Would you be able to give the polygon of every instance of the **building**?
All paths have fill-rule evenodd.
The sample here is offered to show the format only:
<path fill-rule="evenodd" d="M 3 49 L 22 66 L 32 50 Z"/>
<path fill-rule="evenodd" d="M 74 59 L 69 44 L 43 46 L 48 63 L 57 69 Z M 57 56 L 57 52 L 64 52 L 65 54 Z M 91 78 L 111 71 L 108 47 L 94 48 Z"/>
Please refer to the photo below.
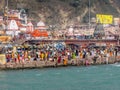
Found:
<path fill-rule="evenodd" d="M 36 28 L 35 29 L 43 30 L 47 30 L 45 23 L 43 21 L 39 21 L 37 24 Z"/>

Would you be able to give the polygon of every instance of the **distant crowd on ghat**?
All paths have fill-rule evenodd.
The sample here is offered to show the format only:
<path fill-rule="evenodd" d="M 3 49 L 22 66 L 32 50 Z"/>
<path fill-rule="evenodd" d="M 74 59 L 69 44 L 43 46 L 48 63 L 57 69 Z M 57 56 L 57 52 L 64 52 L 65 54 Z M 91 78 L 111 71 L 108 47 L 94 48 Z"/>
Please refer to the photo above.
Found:
<path fill-rule="evenodd" d="M 111 57 L 116 57 L 118 56 L 118 50 L 115 49 L 111 47 L 101 48 L 83 48 L 78 46 L 72 45 L 64 45 L 57 48 L 58 47 L 54 47 L 54 45 L 48 44 L 43 44 L 45 45 L 40 45 L 36 46 L 36 47 L 31 45 L 32 48 L 28 47 L 27 48 L 23 48 L 23 46 L 19 47 L 17 47 L 14 49 L 12 48 L 11 50 L 10 48 L 6 50 L 6 62 L 9 63 L 13 63 L 18 64 L 23 63 L 23 64 L 31 62 L 44 61 L 46 63 L 48 62 L 46 61 L 55 62 L 56 64 L 56 65 L 60 63 L 64 63 L 62 64 L 67 65 L 69 61 L 70 63 L 71 61 L 71 64 L 77 63 L 79 66 L 80 64 L 84 65 L 97 64 L 97 63 L 101 64 L 104 63 L 108 64 L 110 59 L 112 59 L 113 60 Z M 114 59 L 114 61 L 112 62 L 115 62 L 115 58 Z"/>

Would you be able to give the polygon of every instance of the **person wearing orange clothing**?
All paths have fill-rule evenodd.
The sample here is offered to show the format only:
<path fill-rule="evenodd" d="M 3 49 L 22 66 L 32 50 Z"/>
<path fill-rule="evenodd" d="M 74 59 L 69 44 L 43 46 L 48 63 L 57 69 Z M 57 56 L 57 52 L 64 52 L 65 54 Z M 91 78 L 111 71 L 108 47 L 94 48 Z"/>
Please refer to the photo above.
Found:
<path fill-rule="evenodd" d="M 20 54 L 16 55 L 18 56 L 18 61 L 20 64 Z"/>
<path fill-rule="evenodd" d="M 113 56 L 113 52 L 111 50 L 109 54 L 110 54 L 110 58 L 111 57 Z"/>
<path fill-rule="evenodd" d="M 66 66 L 68 62 L 67 63 L 67 59 L 66 56 L 63 60 L 63 64 Z"/>
<path fill-rule="evenodd" d="M 80 55 L 80 59 L 84 58 L 83 57 L 83 54 L 81 50 Z"/>
<path fill-rule="evenodd" d="M 41 56 L 41 60 L 44 60 L 44 53 L 42 51 Z"/>

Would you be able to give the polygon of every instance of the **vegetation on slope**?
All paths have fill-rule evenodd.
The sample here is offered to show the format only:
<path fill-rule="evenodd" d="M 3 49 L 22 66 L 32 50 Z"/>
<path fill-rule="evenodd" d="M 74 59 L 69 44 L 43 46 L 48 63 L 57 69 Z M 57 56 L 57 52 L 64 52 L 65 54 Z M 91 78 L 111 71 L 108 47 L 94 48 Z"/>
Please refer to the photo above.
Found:
<path fill-rule="evenodd" d="M 46 24 L 53 25 L 57 26 L 57 28 L 64 28 L 68 25 L 73 24 L 80 24 L 81 22 L 88 23 L 88 18 L 89 2 L 88 2 L 89 0 L 8 0 L 9 2 L 9 8 L 12 9 L 16 9 L 23 8 L 27 11 L 29 19 L 36 21 L 41 20 L 43 20 Z M 115 16 L 119 16 L 120 11 L 119 7 L 120 8 L 119 4 L 120 4 L 119 0 L 90 0 L 91 3 L 90 2 L 91 13 L 91 17 L 96 17 L 94 16 L 98 13 L 105 14 L 111 14 Z M 2 3 L 6 1 L 4 0 L 0 0 L 0 8 L 1 12 L 3 10 L 2 8 L 4 4 Z"/>

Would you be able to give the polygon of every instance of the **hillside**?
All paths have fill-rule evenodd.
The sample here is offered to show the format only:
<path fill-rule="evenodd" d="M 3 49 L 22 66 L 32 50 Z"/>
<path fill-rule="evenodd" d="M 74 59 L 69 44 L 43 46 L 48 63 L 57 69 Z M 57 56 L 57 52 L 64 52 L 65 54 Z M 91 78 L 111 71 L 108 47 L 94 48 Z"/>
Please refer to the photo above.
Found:
<path fill-rule="evenodd" d="M 9 8 L 12 9 L 24 8 L 27 11 L 29 19 L 36 21 L 40 20 L 40 19 L 44 21 L 47 24 L 55 25 L 58 28 L 65 28 L 67 25 L 76 23 L 77 24 L 82 23 L 80 22 L 88 23 L 88 14 L 89 4 L 88 0 L 8 0 L 9 2 Z M 90 0 L 91 4 L 91 17 L 96 17 L 94 16 L 98 13 L 109 14 L 115 15 L 113 16 L 118 17 L 120 13 L 120 4 L 119 0 Z M 3 8 L 5 0 L 0 0 L 0 10 L 3 11 Z"/>

